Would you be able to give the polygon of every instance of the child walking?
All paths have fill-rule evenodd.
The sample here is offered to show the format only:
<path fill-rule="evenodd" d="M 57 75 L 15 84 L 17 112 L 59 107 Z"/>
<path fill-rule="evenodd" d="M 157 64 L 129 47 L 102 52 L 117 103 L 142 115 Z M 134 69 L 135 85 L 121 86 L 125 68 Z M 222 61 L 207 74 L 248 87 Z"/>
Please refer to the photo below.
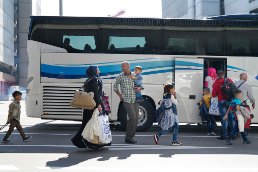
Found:
<path fill-rule="evenodd" d="M 163 99 L 160 103 L 160 104 L 164 103 L 165 111 L 165 112 L 159 124 L 159 125 L 162 129 L 163 130 L 156 134 L 154 134 L 154 140 L 156 144 L 158 144 L 160 136 L 171 130 L 174 125 L 173 138 L 172 145 L 181 145 L 183 144 L 177 141 L 177 137 L 179 126 L 179 124 L 177 114 L 176 105 L 178 105 L 177 94 L 176 95 L 174 84 L 166 84 L 164 87 L 164 94 Z"/>
<path fill-rule="evenodd" d="M 235 98 L 231 103 L 228 110 L 227 111 L 226 115 L 223 118 L 223 120 L 225 120 L 229 117 L 228 116 L 230 110 L 234 111 L 235 110 L 240 111 L 240 105 L 244 104 L 243 103 L 241 100 L 242 94 L 241 90 L 235 90 L 234 94 L 235 96 Z M 225 140 L 225 141 L 227 144 L 232 145 L 233 143 L 231 141 L 234 135 L 235 136 L 239 131 L 239 127 L 238 122 L 240 121 L 238 121 L 236 116 L 232 115 L 232 118 L 235 117 L 235 125 L 232 131 Z M 243 140 L 243 144 L 249 144 L 253 143 L 251 141 L 247 139 L 246 134 L 245 132 L 240 132 L 242 136 Z M 235 108 L 234 106 L 235 104 Z"/>
<path fill-rule="evenodd" d="M 203 98 L 201 102 L 200 103 L 201 108 L 200 109 L 201 116 L 204 118 L 205 115 L 207 120 L 208 134 L 206 135 L 217 135 L 214 132 L 214 115 L 211 115 L 207 112 L 209 112 L 210 105 L 211 103 L 210 99 L 211 99 L 210 89 L 207 87 L 208 88 L 204 88 L 203 93 Z"/>
<path fill-rule="evenodd" d="M 7 143 L 11 141 L 7 139 L 9 138 L 9 137 L 13 131 L 15 126 L 21 135 L 23 139 L 23 141 L 26 141 L 32 137 L 33 136 L 26 137 L 24 132 L 20 123 L 20 113 L 21 113 L 20 109 L 21 107 L 20 102 L 22 97 L 22 93 L 18 91 L 14 91 L 12 95 L 14 97 L 14 101 L 9 105 L 9 112 L 7 120 L 7 122 L 10 122 L 9 130 L 7 132 L 3 140 L 4 143 Z"/>
<path fill-rule="evenodd" d="M 135 87 L 142 87 L 143 83 L 142 71 L 142 67 L 141 66 L 137 66 L 134 68 L 134 72 L 136 76 L 135 77 L 131 75 L 130 78 L 135 80 Z M 144 101 L 142 96 L 141 91 L 137 92 L 136 93 L 136 102 L 139 103 L 143 101 Z"/>

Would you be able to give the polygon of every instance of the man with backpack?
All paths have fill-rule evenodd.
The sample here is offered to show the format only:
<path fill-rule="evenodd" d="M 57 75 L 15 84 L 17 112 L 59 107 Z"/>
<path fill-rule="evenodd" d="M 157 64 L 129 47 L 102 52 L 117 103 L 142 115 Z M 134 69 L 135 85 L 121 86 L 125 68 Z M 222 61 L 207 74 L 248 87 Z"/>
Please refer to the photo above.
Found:
<path fill-rule="evenodd" d="M 225 76 L 224 72 L 221 70 L 220 69 L 217 73 L 217 75 L 218 79 L 214 82 L 213 86 L 212 97 L 214 97 L 218 96 L 218 104 L 219 110 L 221 114 L 221 118 L 223 119 L 223 118 L 226 114 L 226 112 L 229 107 L 230 103 L 234 98 L 234 91 L 238 89 L 237 88 L 234 84 L 232 80 L 228 78 L 224 78 Z M 225 140 L 227 136 L 227 131 L 228 123 L 232 131 L 236 122 L 232 119 L 234 118 L 229 118 L 225 120 L 222 120 L 222 135 L 220 137 L 216 137 L 221 140 Z M 232 139 L 236 139 L 235 135 Z"/>

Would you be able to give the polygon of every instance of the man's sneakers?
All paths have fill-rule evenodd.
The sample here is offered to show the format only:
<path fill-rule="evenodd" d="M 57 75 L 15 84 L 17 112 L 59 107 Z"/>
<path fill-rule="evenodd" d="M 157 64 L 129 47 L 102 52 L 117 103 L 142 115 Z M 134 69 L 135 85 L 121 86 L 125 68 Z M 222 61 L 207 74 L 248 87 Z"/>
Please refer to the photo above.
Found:
<path fill-rule="evenodd" d="M 154 134 L 154 140 L 157 145 L 159 141 L 159 136 L 156 134 Z"/>
<path fill-rule="evenodd" d="M 10 141 L 11 140 L 3 139 L 3 143 L 9 143 Z"/>
<path fill-rule="evenodd" d="M 216 136 L 217 135 L 213 132 L 205 134 L 208 136 L 214 135 L 212 136 Z"/>
<path fill-rule="evenodd" d="M 245 140 L 247 141 L 243 141 L 243 144 L 251 144 L 253 142 L 249 140 Z"/>
<path fill-rule="evenodd" d="M 219 137 L 216 138 L 220 140 L 225 140 L 226 138 L 226 136 L 222 136 L 222 135 Z"/>
<path fill-rule="evenodd" d="M 31 136 L 29 136 L 23 139 L 24 142 L 30 139 L 31 138 L 33 137 Z"/>
<path fill-rule="evenodd" d="M 232 140 L 226 139 L 225 139 L 225 141 L 228 145 L 232 145 L 234 144 L 230 141 Z"/>
<path fill-rule="evenodd" d="M 179 146 L 183 144 L 177 141 L 173 142 L 172 141 L 172 146 Z"/>

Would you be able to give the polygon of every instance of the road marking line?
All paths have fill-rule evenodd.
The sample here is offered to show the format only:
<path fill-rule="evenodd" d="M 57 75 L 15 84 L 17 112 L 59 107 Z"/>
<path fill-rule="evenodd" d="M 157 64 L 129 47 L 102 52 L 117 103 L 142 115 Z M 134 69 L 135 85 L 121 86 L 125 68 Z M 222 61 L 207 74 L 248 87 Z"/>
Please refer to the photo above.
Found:
<path fill-rule="evenodd" d="M 21 170 L 16 167 L 12 165 L 0 165 L 0 172 L 2 170 L 6 171 L 7 170 Z"/>
<path fill-rule="evenodd" d="M 104 147 L 107 148 L 109 150 L 153 150 L 158 149 L 156 150 L 164 149 L 162 150 L 171 149 L 220 149 L 231 148 L 229 147 L 210 147 L 192 146 L 181 146 L 163 145 L 137 145 L 119 144 L 114 144 L 111 146 Z M 71 145 L 0 145 L 0 147 L 37 147 L 50 147 L 67 148 L 75 148 L 75 146 Z"/>

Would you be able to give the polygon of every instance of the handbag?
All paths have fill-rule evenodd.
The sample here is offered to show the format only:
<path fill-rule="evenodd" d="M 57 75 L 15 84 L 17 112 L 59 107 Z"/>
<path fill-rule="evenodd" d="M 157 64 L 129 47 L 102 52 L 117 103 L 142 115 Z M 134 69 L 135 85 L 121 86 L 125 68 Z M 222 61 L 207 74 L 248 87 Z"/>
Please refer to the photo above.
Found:
<path fill-rule="evenodd" d="M 209 114 L 212 115 L 220 116 L 220 112 L 218 106 L 218 97 L 214 97 L 216 98 L 212 97 L 211 100 L 211 102 L 209 110 Z"/>
<path fill-rule="evenodd" d="M 86 93 L 88 92 L 83 92 L 82 89 L 91 79 L 85 83 L 80 89 L 75 91 L 74 96 L 70 103 L 70 106 L 77 108 L 81 108 L 89 110 L 95 109 L 93 108 L 96 107 L 96 102 L 94 100 L 94 93 L 92 92 Z"/>
<path fill-rule="evenodd" d="M 104 91 L 103 89 L 102 96 L 102 100 L 104 107 L 105 113 L 107 114 L 111 113 L 109 102 L 109 97 L 108 96 Z"/>

